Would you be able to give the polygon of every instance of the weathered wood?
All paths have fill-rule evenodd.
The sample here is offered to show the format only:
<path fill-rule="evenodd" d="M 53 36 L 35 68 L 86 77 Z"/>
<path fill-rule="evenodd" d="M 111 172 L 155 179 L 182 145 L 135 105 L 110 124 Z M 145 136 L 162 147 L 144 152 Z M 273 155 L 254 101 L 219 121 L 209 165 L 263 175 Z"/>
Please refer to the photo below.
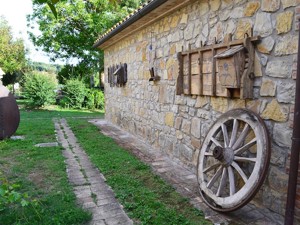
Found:
<path fill-rule="evenodd" d="M 198 57 L 198 62 L 199 78 L 199 95 L 203 95 L 203 77 L 202 66 L 203 58 L 202 53 L 200 50 L 198 53 L 199 59 Z"/>
<path fill-rule="evenodd" d="M 211 50 L 209 51 L 202 52 L 203 59 L 202 63 L 203 81 L 203 95 L 213 96 L 213 83 L 212 76 L 213 58 L 213 53 Z"/>
<path fill-rule="evenodd" d="M 231 41 L 231 35 L 227 35 L 225 39 L 225 43 L 202 47 L 197 49 L 191 50 L 189 44 L 189 51 L 181 51 L 181 60 L 180 65 L 182 65 L 183 73 L 183 93 L 187 95 L 203 95 L 212 96 L 233 97 L 237 97 L 242 99 L 251 98 L 253 97 L 253 81 L 251 78 L 253 74 L 254 56 L 254 50 L 252 42 L 259 40 L 259 36 L 255 37 L 251 37 L 241 40 L 237 40 Z"/>
<path fill-rule="evenodd" d="M 183 94 L 183 58 L 181 53 L 179 53 L 178 52 L 177 57 L 179 63 L 178 74 L 177 80 L 176 91 L 176 95 L 180 95 Z"/>
<path fill-rule="evenodd" d="M 246 109 L 235 109 L 225 113 L 213 124 L 204 140 L 198 156 L 198 163 L 197 167 L 198 173 L 198 181 L 203 199 L 212 208 L 221 212 L 227 212 L 235 210 L 248 203 L 254 196 L 262 184 L 267 173 L 270 159 L 270 148 L 267 129 L 262 119 L 256 114 Z M 224 174 L 227 169 L 228 175 Z"/>

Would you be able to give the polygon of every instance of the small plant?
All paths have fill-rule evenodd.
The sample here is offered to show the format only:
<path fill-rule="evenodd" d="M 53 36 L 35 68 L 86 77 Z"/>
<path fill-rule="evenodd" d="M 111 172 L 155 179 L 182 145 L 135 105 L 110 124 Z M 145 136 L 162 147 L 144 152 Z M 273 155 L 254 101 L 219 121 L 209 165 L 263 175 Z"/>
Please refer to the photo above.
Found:
<path fill-rule="evenodd" d="M 6 178 L 1 178 L 0 181 L 0 212 L 8 208 L 12 205 L 16 204 L 20 204 L 23 207 L 28 206 L 30 202 L 28 200 L 28 196 L 26 193 L 24 194 L 18 192 L 17 190 L 20 186 L 17 184 L 10 184 Z"/>
<path fill-rule="evenodd" d="M 32 72 L 34 73 L 29 73 L 25 75 L 24 80 L 24 89 L 25 95 L 30 101 L 30 105 L 34 107 L 41 107 L 54 103 L 56 94 L 55 92 L 56 84 L 55 79 L 51 77 L 47 74 L 46 73 L 42 73 Z"/>
<path fill-rule="evenodd" d="M 81 108 L 84 101 L 84 99 L 86 95 L 86 89 L 85 84 L 81 81 L 76 79 L 72 79 L 67 81 L 65 86 L 64 86 L 63 90 L 64 96 L 69 100 L 64 100 L 67 101 L 68 101 L 69 107 L 74 108 Z"/>

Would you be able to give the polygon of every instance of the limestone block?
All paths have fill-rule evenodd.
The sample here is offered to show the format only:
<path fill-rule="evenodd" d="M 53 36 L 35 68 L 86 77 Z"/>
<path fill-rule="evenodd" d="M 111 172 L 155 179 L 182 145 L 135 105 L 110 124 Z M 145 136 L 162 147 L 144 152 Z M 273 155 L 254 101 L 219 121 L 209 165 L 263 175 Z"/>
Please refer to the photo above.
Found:
<path fill-rule="evenodd" d="M 275 96 L 276 90 L 276 83 L 274 81 L 266 79 L 264 79 L 261 86 L 260 93 L 261 96 Z"/>
<path fill-rule="evenodd" d="M 165 125 L 172 127 L 174 126 L 174 113 L 172 112 L 167 112 L 165 115 L 164 122 L 165 120 Z"/>
<path fill-rule="evenodd" d="M 292 6 L 296 6 L 299 1 L 297 3 L 297 0 L 281 0 L 283 7 L 283 9 L 285 9 Z"/>
<path fill-rule="evenodd" d="M 196 102 L 196 99 L 194 99 L 190 97 L 188 97 L 187 100 L 187 105 L 191 107 L 194 107 Z"/>
<path fill-rule="evenodd" d="M 208 14 L 209 9 L 209 5 L 207 1 L 200 1 L 199 6 L 199 15 L 200 17 L 206 14 L 207 12 Z"/>
<path fill-rule="evenodd" d="M 203 36 L 207 38 L 209 33 L 209 25 L 207 24 L 206 23 L 203 27 L 202 32 Z"/>
<path fill-rule="evenodd" d="M 179 17 L 180 16 L 177 15 L 173 16 L 171 20 L 170 27 L 173 28 L 177 27 L 177 26 L 179 22 Z"/>
<path fill-rule="evenodd" d="M 194 25 L 194 23 L 189 23 L 184 31 L 184 39 L 187 41 L 191 39 L 192 39 L 193 35 Z"/>
<path fill-rule="evenodd" d="M 191 138 L 191 142 L 192 146 L 196 149 L 200 149 L 201 145 L 201 143 L 200 139 L 199 139 L 192 137 Z"/>
<path fill-rule="evenodd" d="M 275 61 L 271 61 L 267 63 L 266 72 L 267 75 L 269 76 L 283 78 L 287 78 L 291 77 L 292 69 L 292 62 L 287 60 L 279 60 Z"/>
<path fill-rule="evenodd" d="M 201 132 L 200 128 L 201 130 L 201 120 L 198 118 L 193 118 L 192 120 L 191 129 L 191 133 L 194 137 L 199 138 L 201 137 L 200 130 Z"/>
<path fill-rule="evenodd" d="M 240 19 L 237 24 L 236 31 L 234 37 L 236 39 L 243 39 L 245 34 L 248 33 L 246 34 L 251 34 L 252 27 L 252 23 L 250 19 Z"/>
<path fill-rule="evenodd" d="M 292 35 L 288 34 L 280 38 L 278 38 L 278 41 L 275 47 L 275 55 L 278 56 L 286 55 L 295 54 L 297 53 L 298 45 L 298 35 Z"/>
<path fill-rule="evenodd" d="M 219 14 L 219 18 L 221 21 L 225 21 L 230 17 L 231 11 L 232 10 L 227 9 L 226 10 L 222 10 L 222 13 Z"/>
<path fill-rule="evenodd" d="M 293 12 L 289 11 L 285 12 L 284 12 L 277 15 L 276 20 L 276 29 L 278 34 L 285 33 L 289 32 L 291 30 L 293 18 Z"/>
<path fill-rule="evenodd" d="M 270 36 L 268 35 L 272 34 L 273 29 L 272 24 L 271 15 L 272 14 L 268 13 L 260 12 L 262 13 L 257 13 L 255 22 L 253 31 L 254 33 L 254 35 L 259 35 L 263 37 Z"/>
<path fill-rule="evenodd" d="M 287 189 L 288 179 L 289 175 L 281 170 L 274 166 L 270 166 L 268 180 L 271 188 L 283 194 L 285 194 L 287 193 Z"/>
<path fill-rule="evenodd" d="M 261 66 L 260 59 L 257 53 L 255 53 L 254 66 L 254 73 L 255 77 L 261 77 L 262 75 L 262 71 Z"/>
<path fill-rule="evenodd" d="M 280 0 L 263 0 L 262 3 L 262 8 L 261 6 L 262 11 L 271 12 L 277 11 L 279 9 L 280 5 Z"/>
<path fill-rule="evenodd" d="M 193 115 L 194 117 L 196 113 L 196 109 L 194 107 L 190 107 L 189 110 L 188 114 L 193 117 Z"/>
<path fill-rule="evenodd" d="M 228 110 L 228 100 L 227 98 L 217 97 L 211 97 L 211 105 L 213 110 L 224 113 Z"/>
<path fill-rule="evenodd" d="M 182 129 L 181 128 L 181 126 L 183 118 L 181 117 L 177 117 L 175 121 L 175 128 L 178 130 Z"/>
<path fill-rule="evenodd" d="M 215 40 L 215 37 L 217 41 L 221 41 L 223 38 L 223 26 L 222 22 L 219 22 L 211 29 L 209 37 L 209 40 Z"/>
<path fill-rule="evenodd" d="M 252 2 L 250 2 L 247 4 L 245 9 L 244 10 L 244 16 L 249 17 L 253 16 L 257 11 L 260 7 L 260 2 L 256 1 Z"/>
<path fill-rule="evenodd" d="M 282 107 L 281 107 L 276 99 L 273 99 L 267 106 L 263 112 L 262 111 L 261 117 L 265 119 L 268 119 L 273 120 L 279 122 L 283 122 L 287 121 L 287 113 L 284 113 Z"/>
<path fill-rule="evenodd" d="M 275 42 L 275 40 L 270 36 L 268 37 L 262 39 L 262 40 L 257 46 L 258 51 L 262 53 L 269 54 L 272 50 L 274 46 Z"/>
<path fill-rule="evenodd" d="M 188 18 L 188 14 L 183 14 L 180 21 L 180 24 L 187 24 Z"/>
<path fill-rule="evenodd" d="M 197 96 L 196 102 L 195 105 L 196 108 L 200 108 L 204 107 L 209 104 L 209 98 L 206 96 Z"/>
<path fill-rule="evenodd" d="M 222 3 L 222 8 L 229 7 L 233 5 L 233 0 L 223 0 Z"/>
<path fill-rule="evenodd" d="M 182 143 L 180 150 L 181 150 L 181 154 L 183 155 L 186 160 L 191 161 L 192 161 L 194 152 L 192 149 L 187 146 L 183 144 Z"/>
<path fill-rule="evenodd" d="M 171 44 L 170 51 L 170 55 L 174 55 L 176 52 L 176 46 L 174 43 L 172 46 Z"/>
<path fill-rule="evenodd" d="M 292 139 L 291 141 L 292 135 L 292 129 L 289 128 L 288 124 L 282 123 L 277 123 L 274 125 L 273 134 L 273 139 L 277 145 L 281 146 L 282 147 L 290 147 L 291 145 Z"/>
<path fill-rule="evenodd" d="M 210 0 L 209 3 L 211 12 L 212 11 L 217 11 L 219 9 L 221 4 L 221 0 Z"/>
<path fill-rule="evenodd" d="M 198 117 L 204 120 L 210 120 L 211 118 L 211 113 L 209 111 L 201 109 L 198 109 L 197 113 L 197 117 Z"/>
<path fill-rule="evenodd" d="M 246 108 L 246 101 L 242 99 L 230 99 L 229 101 L 230 105 L 229 103 L 229 109 L 227 110 L 241 108 Z"/>
<path fill-rule="evenodd" d="M 182 140 L 183 138 L 183 132 L 182 132 L 179 130 L 177 130 L 176 133 L 176 137 L 178 140 Z"/>
<path fill-rule="evenodd" d="M 234 34 L 236 30 L 236 25 L 234 21 L 235 20 L 230 20 L 226 23 L 224 31 L 225 34 L 230 34 L 228 33 Z"/>
<path fill-rule="evenodd" d="M 241 18 L 244 16 L 244 8 L 242 7 L 237 7 L 235 8 L 234 8 L 230 15 L 230 18 L 236 19 Z"/>
<path fill-rule="evenodd" d="M 189 135 L 190 134 L 191 126 L 191 122 L 189 120 L 185 119 L 184 120 L 183 118 L 182 125 L 181 129 L 183 133 L 184 131 L 184 133 Z"/>
<path fill-rule="evenodd" d="M 246 108 L 247 108 L 254 112 L 258 114 L 260 113 L 261 101 L 262 100 L 249 100 L 251 101 L 246 101 Z"/>
<path fill-rule="evenodd" d="M 283 81 L 278 83 L 277 98 L 279 102 L 286 103 L 294 103 L 295 99 L 295 82 L 287 82 Z"/>
<path fill-rule="evenodd" d="M 182 95 L 176 95 L 175 98 L 175 104 L 178 105 L 185 105 L 186 103 L 186 98 Z"/>

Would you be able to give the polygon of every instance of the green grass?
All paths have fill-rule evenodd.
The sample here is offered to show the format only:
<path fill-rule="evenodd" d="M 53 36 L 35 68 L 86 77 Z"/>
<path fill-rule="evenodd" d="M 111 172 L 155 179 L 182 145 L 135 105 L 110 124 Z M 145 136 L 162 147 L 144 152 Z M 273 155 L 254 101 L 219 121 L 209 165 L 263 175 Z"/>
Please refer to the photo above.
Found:
<path fill-rule="evenodd" d="M 85 120 L 81 120 L 68 118 L 68 122 L 80 143 L 90 157 L 92 161 L 100 170 L 106 178 L 109 185 L 113 188 L 119 201 L 123 204 L 129 216 L 138 224 L 153 224 L 157 225 L 164 224 L 176 224 L 180 225 L 187 224 L 211 224 L 204 219 L 203 213 L 199 211 L 189 204 L 188 200 L 180 196 L 171 186 L 167 184 L 159 177 L 153 174 L 149 166 L 140 161 L 130 153 L 117 145 L 112 139 L 101 134 L 96 127 L 90 124 Z"/>
<path fill-rule="evenodd" d="M 44 224 L 42 225 L 51 224 L 84 224 L 91 219 L 91 215 L 76 205 L 76 199 L 71 187 L 68 182 L 63 158 L 60 147 L 37 148 L 33 146 L 38 143 L 56 141 L 52 119 L 54 117 L 102 117 L 103 114 L 96 112 L 80 111 L 76 110 L 58 110 L 54 108 L 46 110 L 31 110 L 21 109 L 21 122 L 16 134 L 25 136 L 25 140 L 9 140 L 0 141 L 0 177 L 5 177 L 11 184 L 15 183 L 19 185 L 18 192 L 23 193 L 27 193 L 30 201 L 35 201 L 38 203 L 23 207 L 18 204 L 12 204 L 3 211 L 0 212 L 0 225 L 13 224 Z"/>

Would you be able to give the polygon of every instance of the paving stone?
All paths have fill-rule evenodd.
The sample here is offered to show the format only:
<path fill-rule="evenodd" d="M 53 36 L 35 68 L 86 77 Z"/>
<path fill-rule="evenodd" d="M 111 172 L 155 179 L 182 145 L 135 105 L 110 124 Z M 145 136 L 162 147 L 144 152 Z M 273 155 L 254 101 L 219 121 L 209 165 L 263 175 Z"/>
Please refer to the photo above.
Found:
<path fill-rule="evenodd" d="M 33 146 L 37 147 L 55 147 L 59 146 L 57 142 L 52 142 L 50 143 L 40 143 Z"/>

